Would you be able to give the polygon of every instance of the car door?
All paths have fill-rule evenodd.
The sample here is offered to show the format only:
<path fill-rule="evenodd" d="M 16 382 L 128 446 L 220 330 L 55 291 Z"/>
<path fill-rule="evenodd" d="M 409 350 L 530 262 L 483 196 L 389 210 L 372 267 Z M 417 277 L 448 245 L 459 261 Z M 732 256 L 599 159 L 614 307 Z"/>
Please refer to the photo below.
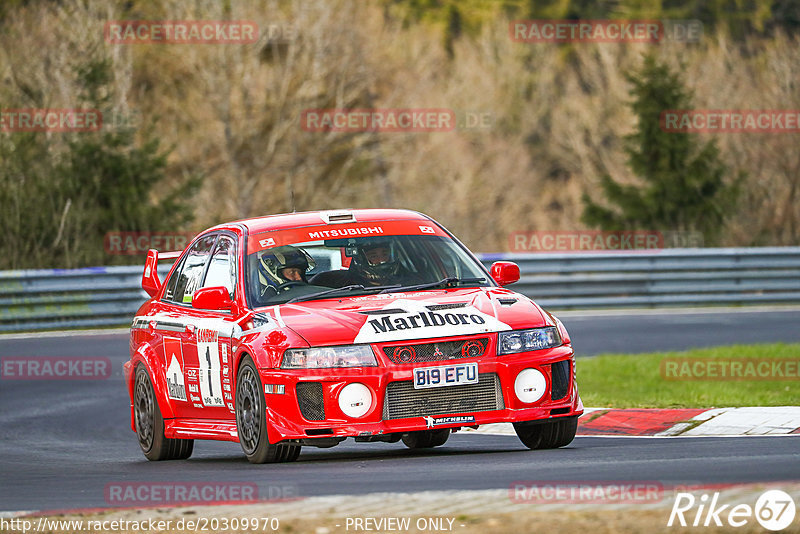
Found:
<path fill-rule="evenodd" d="M 152 322 L 153 327 L 160 339 L 160 351 L 166 377 L 167 395 L 173 407 L 174 414 L 180 418 L 191 418 L 203 413 L 204 406 L 199 395 L 198 368 L 196 357 L 191 351 L 196 328 L 195 323 L 196 317 L 191 312 L 191 297 L 200 286 L 218 234 L 213 233 L 200 236 L 182 257 L 166 284 L 165 293 L 159 304 L 159 311 Z"/>
<path fill-rule="evenodd" d="M 237 318 L 228 310 L 202 310 L 189 306 L 184 311 L 190 331 L 183 345 L 187 371 L 187 385 L 191 398 L 194 417 L 206 419 L 229 419 L 233 417 L 234 411 L 232 385 L 231 337 L 237 327 L 235 322 Z M 238 268 L 236 236 L 228 233 L 220 233 L 217 237 L 213 250 L 205 264 L 203 276 L 194 289 L 222 286 L 226 288 L 232 300 L 236 298 Z"/>

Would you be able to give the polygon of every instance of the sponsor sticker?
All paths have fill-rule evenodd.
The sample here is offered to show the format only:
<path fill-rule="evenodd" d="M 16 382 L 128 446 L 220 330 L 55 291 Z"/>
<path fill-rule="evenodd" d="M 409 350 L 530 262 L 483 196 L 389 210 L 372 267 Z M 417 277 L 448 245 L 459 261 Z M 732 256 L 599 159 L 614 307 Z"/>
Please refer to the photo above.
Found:
<path fill-rule="evenodd" d="M 454 416 L 438 417 L 426 416 L 424 418 L 427 428 L 433 428 L 437 426 L 456 424 L 475 425 L 475 416 Z"/>
<path fill-rule="evenodd" d="M 163 347 L 165 358 L 169 362 L 166 372 L 166 377 L 168 397 L 175 400 L 187 401 L 185 379 L 183 371 L 184 367 L 184 360 L 181 339 L 165 337 L 163 341 Z"/>
<path fill-rule="evenodd" d="M 448 235 L 436 226 L 422 225 L 413 221 L 379 221 L 381 222 L 369 223 L 327 224 L 301 228 L 294 228 L 277 231 L 263 232 L 251 235 L 248 239 L 248 253 L 254 253 L 275 246 L 291 245 L 313 241 L 333 239 L 371 237 L 405 235 L 435 235 L 444 237 Z"/>
<path fill-rule="evenodd" d="M 372 315 L 367 318 L 355 339 L 354 343 L 368 343 L 412 339 L 463 335 L 510 330 L 510 326 L 472 306 L 466 306 L 453 310 L 432 311 L 422 302 L 404 299 L 398 299 L 386 304 L 383 309 L 399 310 L 380 315 Z"/>

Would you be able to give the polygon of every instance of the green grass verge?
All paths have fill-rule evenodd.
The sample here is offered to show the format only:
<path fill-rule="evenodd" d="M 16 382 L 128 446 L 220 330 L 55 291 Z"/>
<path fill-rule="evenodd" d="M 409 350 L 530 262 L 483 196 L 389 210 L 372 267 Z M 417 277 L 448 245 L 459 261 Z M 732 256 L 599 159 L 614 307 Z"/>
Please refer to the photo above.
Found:
<path fill-rule="evenodd" d="M 706 408 L 719 407 L 800 405 L 800 380 L 798 376 L 800 361 L 800 344 L 777 344 L 742 345 L 697 349 L 681 352 L 653 353 L 630 355 L 600 355 L 595 357 L 579 359 L 577 363 L 577 379 L 581 396 L 585 406 L 623 408 Z M 662 371 L 662 360 L 687 359 L 715 359 L 719 360 L 750 359 L 754 362 L 776 359 L 786 359 L 795 363 L 783 367 L 793 371 L 794 377 L 782 380 L 768 380 L 749 377 L 745 380 L 727 380 L 717 379 L 701 381 L 665 378 L 667 370 Z M 686 371 L 692 367 L 677 367 Z"/>

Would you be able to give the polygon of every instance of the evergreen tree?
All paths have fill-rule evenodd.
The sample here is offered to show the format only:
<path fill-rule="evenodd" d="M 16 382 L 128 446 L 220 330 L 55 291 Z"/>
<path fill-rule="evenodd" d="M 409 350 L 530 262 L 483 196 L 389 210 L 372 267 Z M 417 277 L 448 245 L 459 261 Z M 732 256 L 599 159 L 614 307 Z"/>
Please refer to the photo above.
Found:
<path fill-rule="evenodd" d="M 448 8 L 447 15 L 447 21 L 445 30 L 444 43 L 445 50 L 451 60 L 454 58 L 455 54 L 453 46 L 455 40 L 459 38 L 462 32 L 462 24 L 461 15 L 457 7 L 451 4 Z"/>
<path fill-rule="evenodd" d="M 731 184 L 726 183 L 727 169 L 720 159 L 719 151 L 713 140 L 700 146 L 696 134 L 666 132 L 660 126 L 660 115 L 665 110 L 691 109 L 691 94 L 685 88 L 678 74 L 672 72 L 667 65 L 658 63 L 652 55 L 647 55 L 640 71 L 625 76 L 633 86 L 630 93 L 633 98 L 631 106 L 638 119 L 636 131 L 625 139 L 629 167 L 641 180 L 641 185 L 621 184 L 608 175 L 601 176 L 601 189 L 609 206 L 603 206 L 584 194 L 582 221 L 586 224 L 606 230 L 700 231 L 707 245 L 716 244 L 725 216 L 735 207 L 740 176 L 734 179 Z"/>
<path fill-rule="evenodd" d="M 0 269 L 89 266 L 132 262 L 132 257 L 107 255 L 103 246 L 106 233 L 118 231 L 144 231 L 181 232 L 193 217 L 192 196 L 201 183 L 199 177 L 169 181 L 166 170 L 168 151 L 161 150 L 158 138 L 147 132 L 137 132 L 133 127 L 106 125 L 98 131 L 63 134 L 64 142 L 56 142 L 43 133 L 11 133 L 0 137 L 0 195 L 0 222 L 7 232 L 7 238 L 0 241 Z M 106 60 L 86 60 L 76 70 L 76 81 L 81 85 L 80 108 L 100 110 L 106 118 L 110 115 L 111 64 Z"/>

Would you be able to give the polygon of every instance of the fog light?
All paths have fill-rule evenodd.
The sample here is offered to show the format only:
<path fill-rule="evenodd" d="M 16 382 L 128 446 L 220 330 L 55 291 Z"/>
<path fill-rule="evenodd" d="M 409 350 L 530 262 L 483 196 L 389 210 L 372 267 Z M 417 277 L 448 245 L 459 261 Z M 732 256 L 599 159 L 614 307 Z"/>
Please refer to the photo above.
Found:
<path fill-rule="evenodd" d="M 519 400 L 525 403 L 532 403 L 537 401 L 546 393 L 546 380 L 544 376 L 539 370 L 530 368 L 522 371 L 518 374 L 515 380 L 514 387 L 515 393 Z"/>
<path fill-rule="evenodd" d="M 372 405 L 372 395 L 370 389 L 362 383 L 351 383 L 344 387 L 341 391 L 338 398 L 339 406 L 343 413 L 349 417 L 358 418 L 364 416 L 370 409 Z"/>

